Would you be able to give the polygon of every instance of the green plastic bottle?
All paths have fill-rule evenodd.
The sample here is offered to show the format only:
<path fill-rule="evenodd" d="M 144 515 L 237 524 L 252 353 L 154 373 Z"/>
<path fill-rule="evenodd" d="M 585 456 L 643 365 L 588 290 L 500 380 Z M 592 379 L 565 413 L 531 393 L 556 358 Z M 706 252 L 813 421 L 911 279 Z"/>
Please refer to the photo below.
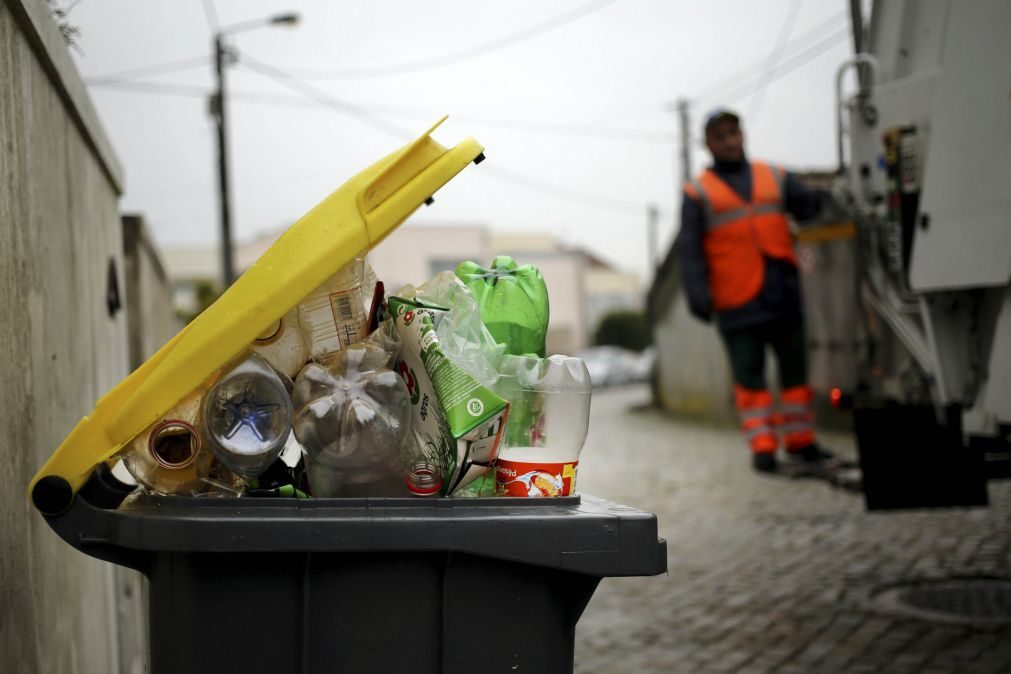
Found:
<path fill-rule="evenodd" d="M 454 272 L 471 290 L 480 309 L 482 320 L 496 341 L 506 347 L 506 353 L 513 355 L 535 354 L 544 358 L 546 350 L 546 335 L 549 319 L 549 303 L 547 289 L 540 271 L 533 265 L 519 266 L 513 258 L 508 256 L 498 256 L 493 260 L 490 268 L 484 268 L 470 261 L 460 263 Z"/>

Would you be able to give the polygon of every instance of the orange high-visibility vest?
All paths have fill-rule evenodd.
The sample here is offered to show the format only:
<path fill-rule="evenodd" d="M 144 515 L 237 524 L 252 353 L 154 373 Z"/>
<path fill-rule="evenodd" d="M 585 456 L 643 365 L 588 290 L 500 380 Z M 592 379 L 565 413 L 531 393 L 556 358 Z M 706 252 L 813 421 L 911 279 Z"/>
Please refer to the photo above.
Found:
<path fill-rule="evenodd" d="M 756 297 L 762 288 L 765 271 L 764 256 L 787 261 L 796 266 L 792 237 L 784 207 L 783 185 L 785 174 L 783 170 L 760 162 L 751 162 L 752 192 L 750 203 L 744 200 L 711 169 L 704 171 L 698 179 L 684 185 L 686 195 L 700 202 L 706 217 L 706 229 L 703 239 L 703 249 L 707 264 L 710 288 L 714 310 L 722 311 L 742 306 Z"/>

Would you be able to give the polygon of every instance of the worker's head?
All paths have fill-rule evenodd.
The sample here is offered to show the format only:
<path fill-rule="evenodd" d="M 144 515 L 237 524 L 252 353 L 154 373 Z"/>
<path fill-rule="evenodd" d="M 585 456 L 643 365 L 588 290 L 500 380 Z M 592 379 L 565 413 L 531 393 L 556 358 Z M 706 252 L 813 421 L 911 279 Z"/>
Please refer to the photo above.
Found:
<path fill-rule="evenodd" d="M 704 130 L 706 145 L 716 162 L 738 162 L 744 159 L 744 137 L 741 129 L 739 116 L 735 113 L 724 108 L 719 108 L 709 113 L 705 119 Z"/>

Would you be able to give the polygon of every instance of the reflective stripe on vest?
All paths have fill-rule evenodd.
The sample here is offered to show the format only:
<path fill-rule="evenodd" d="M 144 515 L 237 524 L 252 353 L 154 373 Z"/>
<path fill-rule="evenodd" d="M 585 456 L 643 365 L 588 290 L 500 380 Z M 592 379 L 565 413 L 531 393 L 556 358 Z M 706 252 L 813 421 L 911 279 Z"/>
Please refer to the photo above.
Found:
<path fill-rule="evenodd" d="M 784 209 L 783 193 L 785 173 L 760 162 L 751 162 L 752 192 L 750 201 L 745 201 L 712 170 L 706 170 L 699 178 L 685 185 L 686 194 L 697 198 L 706 217 L 706 229 L 703 240 L 703 248 L 706 259 L 714 308 L 719 312 L 746 304 L 760 292 L 764 279 L 765 256 L 796 264 L 791 233 Z"/>

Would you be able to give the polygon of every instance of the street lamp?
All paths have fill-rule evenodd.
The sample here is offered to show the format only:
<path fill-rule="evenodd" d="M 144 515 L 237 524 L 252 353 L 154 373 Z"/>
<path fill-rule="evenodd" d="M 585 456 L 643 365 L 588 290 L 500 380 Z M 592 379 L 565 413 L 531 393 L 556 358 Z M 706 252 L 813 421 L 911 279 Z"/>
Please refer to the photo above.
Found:
<path fill-rule="evenodd" d="M 232 57 L 224 41 L 225 36 L 256 29 L 266 26 L 295 26 L 300 18 L 294 13 L 285 13 L 219 28 L 213 35 L 215 60 L 216 90 L 212 97 L 211 109 L 217 125 L 220 210 L 222 280 L 225 290 L 231 285 L 235 277 L 231 236 L 231 212 L 227 150 L 225 78 L 224 73 L 228 58 Z"/>

